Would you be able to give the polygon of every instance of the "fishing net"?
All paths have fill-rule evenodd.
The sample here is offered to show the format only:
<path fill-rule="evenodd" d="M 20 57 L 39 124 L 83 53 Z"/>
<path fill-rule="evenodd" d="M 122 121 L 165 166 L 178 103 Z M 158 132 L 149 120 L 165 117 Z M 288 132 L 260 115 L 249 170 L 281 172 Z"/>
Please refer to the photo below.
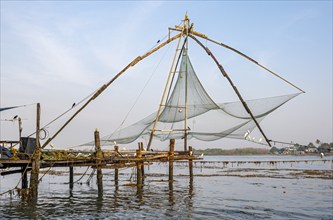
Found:
<path fill-rule="evenodd" d="M 177 78 L 172 90 L 161 110 L 158 119 L 154 132 L 154 137 L 162 141 L 170 139 L 183 139 L 185 128 L 188 133 L 187 139 L 194 138 L 205 141 L 212 141 L 227 137 L 228 138 L 244 139 L 256 126 L 252 118 L 246 111 L 240 101 L 227 103 L 215 103 L 204 89 L 193 68 L 193 67 L 187 55 L 183 54 L 179 69 L 177 73 Z M 141 137 L 149 136 L 154 126 L 155 121 L 157 117 L 157 111 L 147 117 L 129 126 L 119 130 L 105 137 L 101 138 L 101 145 L 123 144 L 130 143 Z M 287 95 L 246 101 L 254 116 L 259 123 L 269 114 L 291 99 L 301 93 Z M 186 128 L 184 127 L 185 115 L 186 110 L 188 122 Z M 187 100 L 187 109 L 185 108 Z"/>

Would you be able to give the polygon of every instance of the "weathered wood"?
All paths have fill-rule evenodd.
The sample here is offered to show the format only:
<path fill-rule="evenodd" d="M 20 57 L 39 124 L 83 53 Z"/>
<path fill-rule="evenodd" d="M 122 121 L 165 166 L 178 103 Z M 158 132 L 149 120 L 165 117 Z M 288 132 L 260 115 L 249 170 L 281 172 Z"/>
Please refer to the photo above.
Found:
<path fill-rule="evenodd" d="M 174 74 L 175 74 L 179 59 L 180 59 L 182 51 L 188 38 L 186 38 L 183 44 L 178 57 L 177 64 L 176 61 L 177 55 L 177 54 L 179 51 L 180 44 L 182 39 L 180 37 L 179 39 L 176 48 L 176 52 L 175 52 L 171 66 L 169 72 L 168 76 L 161 99 L 158 110 L 156 114 L 156 118 L 151 131 L 150 137 L 148 143 L 147 150 L 150 150 L 157 124 L 159 120 L 159 117 L 162 111 L 163 103 L 168 99 L 167 95 L 168 87 L 171 87 L 171 83 L 173 79 Z M 181 33 L 180 36 L 183 36 L 183 33 Z M 176 64 L 176 66 L 175 67 L 175 62 Z"/>
<path fill-rule="evenodd" d="M 70 189 L 73 189 L 74 177 L 74 173 L 73 166 L 69 166 L 69 185 Z"/>
<path fill-rule="evenodd" d="M 32 157 L 32 168 L 30 178 L 30 197 L 32 200 L 33 201 L 37 201 L 38 191 L 38 182 L 40 165 L 40 161 L 41 149 L 39 140 L 40 126 L 40 103 L 37 103 L 36 130 L 36 148 Z"/>
<path fill-rule="evenodd" d="M 94 95 L 84 103 L 82 107 L 75 112 L 65 123 L 58 131 L 43 144 L 42 148 L 45 148 L 62 130 L 81 112 L 89 103 L 95 99 L 108 87 L 120 76 L 128 69 L 143 59 L 149 56 L 158 50 L 174 40 L 181 37 L 182 35 L 183 34 L 178 34 L 167 40 L 156 47 L 155 47 L 143 55 L 136 58 L 132 61 L 108 82 L 107 83 L 102 85 Z"/>
<path fill-rule="evenodd" d="M 191 179 L 193 179 L 193 160 L 192 159 L 189 159 L 189 174 Z M 193 156 L 193 151 L 192 146 L 189 146 L 189 154 L 190 158 Z"/>
<path fill-rule="evenodd" d="M 114 177 L 115 185 L 118 186 L 119 180 L 119 176 L 118 178 L 119 174 L 119 169 L 117 168 L 115 168 L 115 172 Z"/>
<path fill-rule="evenodd" d="M 97 178 L 98 193 L 99 195 L 103 193 L 103 180 L 102 182 L 103 176 L 101 166 L 101 161 L 103 158 L 103 154 L 101 150 L 100 144 L 100 140 L 99 131 L 96 129 L 94 133 L 95 143 L 96 160 Z"/>
<path fill-rule="evenodd" d="M 207 53 L 214 61 L 218 67 L 223 76 L 226 77 L 229 83 L 235 92 L 242 104 L 244 108 L 251 117 L 254 122 L 266 141 L 269 146 L 271 147 L 271 145 L 270 141 L 265 134 L 262 129 L 258 122 L 254 116 L 252 112 L 245 101 L 244 100 L 237 88 L 223 67 L 218 61 L 209 49 L 202 44 L 197 38 L 192 35 L 189 36 L 196 41 Z"/>
<path fill-rule="evenodd" d="M 170 146 L 169 155 L 169 182 L 172 182 L 173 180 L 173 165 L 174 155 L 174 151 L 175 139 L 170 139 L 170 144 L 169 148 Z"/>
<path fill-rule="evenodd" d="M 139 142 L 138 145 L 138 149 L 136 151 L 136 156 L 138 160 L 136 163 L 137 167 L 136 166 L 137 170 L 137 183 L 138 187 L 142 185 L 143 183 L 143 179 L 142 181 L 143 176 L 142 169 L 143 164 L 141 160 L 142 158 L 142 147 L 143 147 Z"/>

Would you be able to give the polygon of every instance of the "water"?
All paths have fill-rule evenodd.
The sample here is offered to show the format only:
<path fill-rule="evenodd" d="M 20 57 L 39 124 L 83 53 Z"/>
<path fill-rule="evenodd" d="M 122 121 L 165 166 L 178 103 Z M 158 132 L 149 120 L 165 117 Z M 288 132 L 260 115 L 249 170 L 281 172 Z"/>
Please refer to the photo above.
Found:
<path fill-rule="evenodd" d="M 332 175 L 332 162 L 312 161 L 321 159 L 320 157 L 264 156 L 205 156 L 204 161 L 265 161 L 262 164 L 240 163 L 198 162 L 194 164 L 194 177 L 192 181 L 188 175 L 188 168 L 186 164 L 174 164 L 174 183 L 168 183 L 168 164 L 160 163 L 145 168 L 146 177 L 142 188 L 128 184 L 135 183 L 135 168 L 124 169 L 119 171 L 119 187 L 115 186 L 113 170 L 103 169 L 103 193 L 98 193 L 95 175 L 88 186 L 86 182 L 92 170 L 88 170 L 87 174 L 79 182 L 74 184 L 73 190 L 69 190 L 68 179 L 68 168 L 62 168 L 52 169 L 52 171 L 64 171 L 54 175 L 45 175 L 39 186 L 39 198 L 36 205 L 31 205 L 14 195 L 7 195 L 0 197 L 0 203 L 1 207 L 0 218 L 33 219 L 62 219 L 66 218 L 77 219 L 110 219 L 114 218 L 135 219 L 264 219 L 333 219 L 333 186 L 332 177 L 327 178 L 327 173 Z M 4 192 L 17 184 L 20 175 L 0 177 L 0 192 Z M 75 174 L 74 181 L 79 179 L 87 168 L 74 168 Z M 308 160 L 308 162 L 279 163 L 271 164 L 266 161 L 278 161 L 282 160 L 289 161 Z M 306 171 L 306 170 L 323 171 L 320 176 Z M 323 159 L 332 159 L 332 157 L 327 157 Z"/>

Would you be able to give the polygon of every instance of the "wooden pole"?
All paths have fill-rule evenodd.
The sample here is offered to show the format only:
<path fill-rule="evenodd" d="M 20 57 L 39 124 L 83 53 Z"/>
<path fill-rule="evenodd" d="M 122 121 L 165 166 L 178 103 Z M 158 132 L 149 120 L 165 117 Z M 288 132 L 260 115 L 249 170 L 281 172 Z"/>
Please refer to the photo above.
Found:
<path fill-rule="evenodd" d="M 101 195 L 103 192 L 103 183 L 102 178 L 103 178 L 101 166 L 101 161 L 103 156 L 100 145 L 100 140 L 99 131 L 96 129 L 94 133 L 95 143 L 96 161 L 97 177 L 98 195 Z"/>
<path fill-rule="evenodd" d="M 257 65 L 285 82 L 298 90 L 303 93 L 305 93 L 305 91 L 293 84 L 279 75 L 268 68 L 261 64 L 257 61 L 249 56 L 234 48 L 222 43 L 209 38 L 204 34 L 191 30 L 189 33 L 199 37 L 214 43 L 226 48 L 240 55 L 249 60 Z M 169 28 L 169 30 L 177 31 L 182 32 L 182 29 L 178 28 Z"/>
<path fill-rule="evenodd" d="M 69 166 L 69 186 L 71 191 L 73 189 L 74 177 L 73 178 L 74 174 L 73 166 L 71 166 L 73 165 Z"/>
<path fill-rule="evenodd" d="M 176 39 L 181 37 L 182 35 L 183 34 L 178 34 L 169 39 L 141 56 L 139 56 L 133 60 L 124 68 L 117 74 L 108 82 L 100 87 L 96 93 L 79 109 L 72 115 L 58 131 L 43 144 L 42 148 L 45 148 L 62 130 L 81 112 L 89 103 L 95 99 L 120 76 L 128 69 L 132 67 L 142 60 L 149 56 L 169 43 Z"/>
<path fill-rule="evenodd" d="M 142 178 L 142 183 L 144 184 L 145 171 L 144 168 L 144 162 L 141 163 Z M 143 142 L 140 142 L 140 150 L 143 151 L 144 151 Z"/>
<path fill-rule="evenodd" d="M 267 137 L 263 131 L 261 127 L 257 121 L 255 117 L 252 113 L 246 102 L 245 102 L 237 88 L 223 67 L 218 61 L 209 49 L 202 44 L 197 38 L 192 35 L 189 36 L 196 41 L 207 53 L 214 61 L 218 67 L 223 76 L 226 77 L 229 83 L 235 92 L 239 99 L 243 105 L 243 106 L 252 119 L 255 123 L 261 133 L 269 146 L 271 147 L 271 145 L 270 141 Z"/>
<path fill-rule="evenodd" d="M 140 187 L 141 187 L 143 183 L 142 180 L 142 163 L 141 158 L 142 160 L 142 154 L 140 144 L 139 145 L 139 149 L 136 150 L 136 155 L 139 160 L 138 161 L 136 164 L 137 166 L 137 186 Z"/>
<path fill-rule="evenodd" d="M 170 146 L 169 153 L 169 183 L 172 183 L 173 181 L 173 163 L 174 151 L 175 139 L 170 139 L 170 144 L 169 148 Z"/>
<path fill-rule="evenodd" d="M 171 86 L 170 80 L 174 77 L 171 77 L 175 74 L 178 63 L 178 60 L 174 70 L 174 67 L 177 56 L 177 54 L 179 50 L 180 44 L 182 39 L 180 38 L 179 38 L 176 49 L 171 66 L 169 72 L 167 80 L 160 103 L 156 116 L 150 136 L 148 143 L 147 150 L 150 150 L 154 134 L 159 118 L 160 114 L 161 114 L 164 101 L 164 99 L 166 103 L 168 97 L 166 96 L 168 87 Z M 186 38 L 180 51 L 179 57 L 180 57 L 186 41 L 187 41 L 187 38 Z M 183 33 L 181 33 L 181 36 L 183 36 Z M 178 59 L 179 61 L 179 58 Z"/>
<path fill-rule="evenodd" d="M 189 163 L 189 171 L 190 179 L 194 180 L 193 179 L 193 160 L 191 159 L 193 155 L 193 153 L 192 146 L 189 146 L 189 158 L 190 156 Z"/>
<path fill-rule="evenodd" d="M 115 168 L 115 174 L 114 179 L 116 188 L 118 187 L 119 181 L 119 177 L 118 179 L 119 173 L 119 169 L 117 168 Z"/>
<path fill-rule="evenodd" d="M 41 149 L 39 140 L 40 126 L 40 103 L 37 103 L 37 107 L 36 126 L 36 148 L 32 157 L 32 168 L 30 178 L 30 197 L 33 201 L 37 201 L 38 191 L 38 182 L 40 165 L 40 161 Z"/>
<path fill-rule="evenodd" d="M 119 177 L 119 169 L 117 168 L 115 168 L 115 172 L 114 179 L 116 190 L 118 190 L 118 186 L 119 180 L 118 175 Z M 116 144 L 114 147 L 115 155 L 115 157 L 118 157 L 119 153 L 119 148 Z"/>

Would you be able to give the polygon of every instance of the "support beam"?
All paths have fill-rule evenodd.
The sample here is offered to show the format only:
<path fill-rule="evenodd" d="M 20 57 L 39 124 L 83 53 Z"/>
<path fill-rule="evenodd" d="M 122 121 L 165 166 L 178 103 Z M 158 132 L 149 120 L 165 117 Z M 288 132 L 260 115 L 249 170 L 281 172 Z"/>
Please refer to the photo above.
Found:
<path fill-rule="evenodd" d="M 139 159 L 137 163 L 136 161 L 137 171 L 137 185 L 138 187 L 142 187 L 143 181 L 142 164 L 143 162 L 141 161 L 142 157 L 141 145 L 139 142 L 139 149 L 136 150 L 136 155 L 137 159 Z"/>
<path fill-rule="evenodd" d="M 230 84 L 237 95 L 239 99 L 243 105 L 245 109 L 255 123 L 261 133 L 265 139 L 268 145 L 271 147 L 271 145 L 270 141 L 266 136 L 261 127 L 257 121 L 253 114 L 249 108 L 247 104 L 242 97 L 240 93 L 223 67 L 218 61 L 209 49 L 202 44 L 197 38 L 192 35 L 188 35 L 193 39 L 206 51 L 209 56 L 211 56 L 214 61 L 218 67 L 223 76 L 226 77 L 229 83 Z"/>
<path fill-rule="evenodd" d="M 190 33 L 192 36 L 194 35 L 199 37 L 216 44 L 228 49 L 238 54 L 252 62 L 270 73 L 298 90 L 303 93 L 305 93 L 305 91 L 295 85 L 282 77 L 273 71 L 261 64 L 257 61 L 249 56 L 234 48 L 225 44 L 214 40 L 207 37 L 207 35 L 192 30 L 191 29 Z M 182 32 L 182 29 L 178 27 L 174 28 L 169 28 L 169 30 L 178 31 L 178 32 Z"/>
<path fill-rule="evenodd" d="M 191 180 L 193 181 L 193 160 L 191 159 L 189 159 L 189 175 Z M 191 158 L 193 155 L 193 151 L 192 146 L 189 146 L 189 157 Z"/>
<path fill-rule="evenodd" d="M 71 191 L 73 189 L 74 177 L 73 178 L 74 174 L 73 166 L 71 166 L 73 165 L 69 166 L 69 186 Z"/>
<path fill-rule="evenodd" d="M 173 167 L 174 151 L 175 139 L 170 139 L 169 154 L 169 183 L 172 183 L 173 181 Z"/>
<path fill-rule="evenodd" d="M 179 49 L 181 41 L 181 38 L 179 38 L 176 49 L 169 72 L 167 80 L 160 103 L 153 126 L 148 143 L 147 150 L 150 150 L 154 135 L 154 133 L 156 130 L 157 124 L 159 120 L 160 115 L 162 112 L 163 103 L 167 103 L 168 98 L 170 90 L 171 90 L 172 84 L 181 55 L 183 51 L 188 38 L 186 36 L 180 51 Z M 179 52 L 179 53 L 177 61 L 176 61 L 178 50 Z M 181 33 L 181 36 L 183 36 L 183 33 Z M 167 94 L 168 89 L 169 87 L 169 91 Z"/>
<path fill-rule="evenodd" d="M 43 144 L 42 148 L 45 148 L 62 130 L 80 113 L 89 103 L 95 99 L 103 92 L 120 76 L 128 69 L 132 67 L 145 58 L 149 56 L 163 47 L 174 40 L 179 38 L 183 35 L 182 34 L 178 34 L 167 40 L 151 50 L 141 56 L 139 56 L 132 61 L 108 82 L 100 87 L 96 93 L 79 109 L 72 115 L 58 131 Z"/>
<path fill-rule="evenodd" d="M 37 107 L 36 126 L 36 148 L 33 155 L 32 156 L 32 168 L 30 178 L 30 197 L 34 203 L 35 202 L 37 201 L 38 193 L 38 185 L 39 179 L 38 181 L 39 176 L 40 162 L 41 149 L 39 140 L 40 126 L 40 103 L 37 103 Z"/>
<path fill-rule="evenodd" d="M 101 166 L 101 161 L 103 158 L 103 153 L 101 150 L 100 144 L 100 140 L 99 131 L 96 129 L 94 134 L 95 142 L 96 161 L 97 177 L 98 195 L 103 195 L 103 183 L 102 178 L 103 178 Z"/>

